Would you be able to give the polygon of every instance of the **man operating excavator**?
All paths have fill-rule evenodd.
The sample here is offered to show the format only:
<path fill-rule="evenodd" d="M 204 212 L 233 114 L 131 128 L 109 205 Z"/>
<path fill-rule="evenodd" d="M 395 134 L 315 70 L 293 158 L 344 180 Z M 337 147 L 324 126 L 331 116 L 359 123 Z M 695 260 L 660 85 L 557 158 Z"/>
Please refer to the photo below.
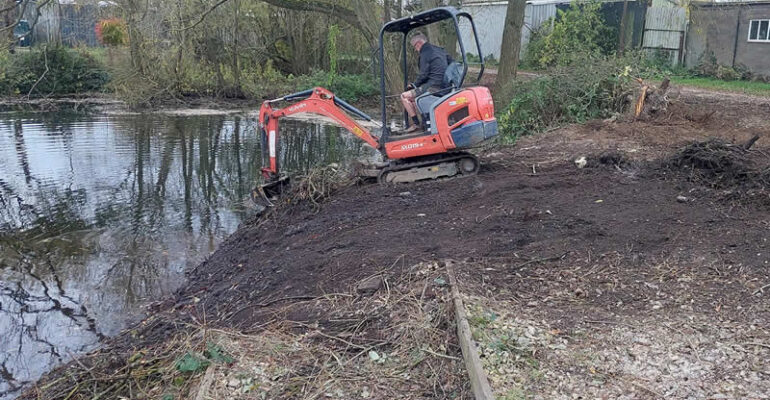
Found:
<path fill-rule="evenodd" d="M 401 94 L 401 102 L 409 117 L 409 126 L 406 133 L 413 133 L 420 129 L 416 102 L 416 98 L 422 94 L 429 92 L 435 93 L 449 87 L 444 78 L 448 65 L 455 61 L 442 48 L 429 43 L 427 37 L 423 34 L 417 31 L 410 40 L 410 43 L 419 55 L 419 74 L 414 83 L 408 85 L 408 90 Z"/>

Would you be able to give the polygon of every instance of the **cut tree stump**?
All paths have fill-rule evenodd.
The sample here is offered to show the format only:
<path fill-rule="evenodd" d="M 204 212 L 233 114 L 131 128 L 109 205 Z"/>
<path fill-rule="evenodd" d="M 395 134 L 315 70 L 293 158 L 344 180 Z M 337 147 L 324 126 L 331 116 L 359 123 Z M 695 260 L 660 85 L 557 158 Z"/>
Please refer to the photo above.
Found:
<path fill-rule="evenodd" d="M 643 79 L 637 79 L 641 87 L 640 94 L 635 105 L 634 114 L 634 120 L 645 119 L 663 113 L 667 110 L 669 104 L 669 100 L 667 95 L 670 88 L 670 82 L 669 78 L 665 78 L 658 87 L 643 83 Z"/>

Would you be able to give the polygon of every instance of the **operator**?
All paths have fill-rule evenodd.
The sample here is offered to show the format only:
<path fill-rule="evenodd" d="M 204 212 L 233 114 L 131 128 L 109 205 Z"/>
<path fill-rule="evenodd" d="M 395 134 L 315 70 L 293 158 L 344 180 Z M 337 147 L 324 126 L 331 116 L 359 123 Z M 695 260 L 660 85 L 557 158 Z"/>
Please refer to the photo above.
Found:
<path fill-rule="evenodd" d="M 420 130 L 416 101 L 417 97 L 427 92 L 434 93 L 448 87 L 444 82 L 444 76 L 447 69 L 448 65 L 454 61 L 445 51 L 443 48 L 430 44 L 424 34 L 417 32 L 410 38 L 410 43 L 419 55 L 419 74 L 413 84 L 411 82 L 407 87 L 407 91 L 401 94 L 401 102 L 409 117 L 409 126 L 406 132 L 411 133 Z"/>

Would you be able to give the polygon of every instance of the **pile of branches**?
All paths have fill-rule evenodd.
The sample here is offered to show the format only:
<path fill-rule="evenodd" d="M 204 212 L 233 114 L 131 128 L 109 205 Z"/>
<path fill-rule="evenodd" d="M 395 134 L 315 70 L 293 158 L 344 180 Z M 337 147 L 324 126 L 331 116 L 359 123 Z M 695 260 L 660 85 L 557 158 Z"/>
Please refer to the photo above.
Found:
<path fill-rule="evenodd" d="M 683 147 L 666 162 L 669 169 L 688 172 L 690 179 L 716 189 L 738 189 L 754 193 L 758 191 L 765 192 L 770 188 L 770 160 L 764 153 L 750 149 L 760 136 L 755 136 L 745 144 L 732 144 L 720 139 L 711 139 L 704 141 L 691 143 Z"/>
<path fill-rule="evenodd" d="M 200 400 L 212 398 L 243 399 L 265 398 L 272 399 L 326 398 L 335 399 L 370 398 L 468 398 L 467 380 L 454 333 L 450 296 L 438 262 L 417 264 L 392 281 L 385 271 L 365 279 L 349 292 L 282 298 L 250 305 L 272 315 L 272 320 L 245 333 L 229 327 L 225 320 L 210 318 L 177 323 L 178 329 L 152 339 L 129 340 L 117 348 L 109 348 L 87 355 L 55 371 L 21 397 L 25 399 L 189 399 Z M 124 336 L 142 337 L 148 328 L 157 323 L 152 318 Z M 289 315 L 308 315 L 308 321 L 294 321 Z M 158 316 L 157 320 L 168 320 L 169 316 Z"/>
<path fill-rule="evenodd" d="M 296 203 L 297 202 L 308 201 L 317 207 L 324 200 L 330 197 L 333 193 L 342 188 L 349 186 L 355 182 L 353 178 L 344 170 L 340 168 L 338 164 L 331 164 L 327 166 L 314 168 L 305 173 L 294 178 L 289 192 L 286 196 L 287 201 Z"/>

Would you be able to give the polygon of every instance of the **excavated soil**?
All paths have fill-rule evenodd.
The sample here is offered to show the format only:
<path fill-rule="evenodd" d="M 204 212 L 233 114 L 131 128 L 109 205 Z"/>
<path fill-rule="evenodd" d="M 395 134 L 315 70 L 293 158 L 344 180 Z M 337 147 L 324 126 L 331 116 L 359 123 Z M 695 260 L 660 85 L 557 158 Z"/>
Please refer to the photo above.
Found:
<path fill-rule="evenodd" d="M 768 232 L 768 211 L 751 201 L 734 201 L 694 177 L 688 165 L 676 170 L 669 161 L 679 149 L 695 141 L 718 137 L 729 143 L 743 143 L 770 126 L 770 122 L 753 119 L 757 113 L 767 114 L 770 104 L 719 104 L 719 108 L 699 107 L 695 97 L 672 106 L 670 114 L 658 120 L 643 122 L 596 121 L 521 140 L 516 146 L 485 153 L 483 168 L 478 176 L 391 187 L 371 185 L 349 187 L 337 193 L 319 208 L 300 205 L 279 211 L 266 220 L 244 225 L 208 260 L 190 273 L 190 282 L 179 298 L 199 299 L 209 315 L 225 316 L 226 324 L 247 328 L 264 320 L 265 308 L 248 306 L 268 301 L 346 290 L 357 281 L 378 272 L 398 275 L 405 266 L 439 258 L 476 259 L 524 256 L 537 257 L 618 252 L 633 255 L 635 262 L 674 255 L 678 258 L 696 260 L 707 255 L 729 254 L 732 262 L 749 266 L 762 274 L 768 258 L 762 252 Z M 763 150 L 770 143 L 763 137 L 746 156 L 765 166 L 768 162 Z M 572 160 L 587 155 L 588 167 L 579 170 Z M 760 193 L 755 201 L 761 204 L 768 195 Z M 687 201 L 677 201 L 677 196 L 687 197 Z"/>
<path fill-rule="evenodd" d="M 491 149 L 482 154 L 483 167 L 478 176 L 397 186 L 362 185 L 343 188 L 319 207 L 303 204 L 292 205 L 242 226 L 206 261 L 189 273 L 189 283 L 175 298 L 155 305 L 156 315 L 140 328 L 112 341 L 110 346 L 129 347 L 161 341 L 179 327 L 164 321 L 184 316 L 211 324 L 253 333 L 272 320 L 319 321 L 334 333 L 334 321 L 325 317 L 325 311 L 311 306 L 282 308 L 286 303 L 330 293 L 349 293 L 362 280 L 378 273 L 395 280 L 415 264 L 447 258 L 463 261 L 460 279 L 468 295 L 505 303 L 508 311 L 532 322 L 539 330 L 583 337 L 582 351 L 598 355 L 605 340 L 624 354 L 628 345 L 666 340 L 649 335 L 699 332 L 703 338 L 719 337 L 718 323 L 741 331 L 741 343 L 754 343 L 751 351 L 767 351 L 770 284 L 769 272 L 770 200 L 761 180 L 753 185 L 722 180 L 717 188 L 693 165 L 674 162 L 679 150 L 697 141 L 719 138 L 726 144 L 740 144 L 769 130 L 770 101 L 759 98 L 731 98 L 718 102 L 694 92 L 677 97 L 666 115 L 650 121 L 595 121 L 519 140 L 515 147 Z M 570 398 L 570 390 L 602 397 L 634 392 L 629 398 L 697 397 L 714 391 L 666 391 L 651 387 L 651 383 L 618 378 L 615 391 L 592 391 L 571 381 L 596 382 L 596 376 L 568 365 L 574 355 L 553 358 L 541 353 L 540 363 L 549 363 L 550 373 L 524 385 L 527 391 L 540 398 Z M 767 171 L 769 138 L 763 137 L 740 158 L 755 171 Z M 601 383 L 611 379 L 626 361 L 612 358 L 603 365 Z M 750 369 L 764 379 L 770 378 L 767 362 L 755 362 Z M 690 377 L 704 383 L 721 377 L 718 368 L 710 373 Z M 569 382 L 550 382 L 548 376 L 569 375 Z M 613 326 L 637 326 L 625 333 L 610 331 Z M 587 327 L 600 330 L 605 336 L 585 334 Z M 586 166 L 579 169 L 574 160 L 586 156 Z"/>

